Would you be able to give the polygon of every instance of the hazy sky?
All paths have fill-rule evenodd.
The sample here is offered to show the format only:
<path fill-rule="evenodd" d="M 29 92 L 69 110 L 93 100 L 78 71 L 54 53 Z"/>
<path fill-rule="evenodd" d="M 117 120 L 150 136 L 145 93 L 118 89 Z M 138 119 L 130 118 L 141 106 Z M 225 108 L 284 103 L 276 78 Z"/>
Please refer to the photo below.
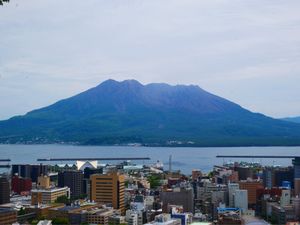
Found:
<path fill-rule="evenodd" d="M 33 109 L 48 105 L 60 99 L 68 97 L 94 86 L 109 78 L 118 80 L 136 79 L 145 84 L 152 82 L 166 82 L 172 84 L 196 84 L 210 92 L 229 99 L 253 111 L 262 113 L 275 117 L 280 117 L 300 115 L 300 0 L 284 0 L 227 0 L 118 0 L 12 0 L 0 8 L 0 119 L 5 119 L 15 115 L 23 114 Z"/>

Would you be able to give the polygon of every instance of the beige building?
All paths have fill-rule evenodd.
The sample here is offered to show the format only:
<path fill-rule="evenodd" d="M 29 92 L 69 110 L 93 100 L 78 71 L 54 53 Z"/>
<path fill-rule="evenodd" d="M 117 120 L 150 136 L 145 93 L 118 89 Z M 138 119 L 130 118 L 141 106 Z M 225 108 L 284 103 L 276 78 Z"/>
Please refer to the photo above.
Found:
<path fill-rule="evenodd" d="M 97 209 L 88 211 L 87 213 L 86 220 L 87 218 L 86 222 L 90 224 L 99 224 L 108 225 L 110 217 L 114 215 L 116 211 L 114 209 L 110 208 L 100 208 L 102 209 Z"/>
<path fill-rule="evenodd" d="M 113 209 L 119 209 L 122 213 L 123 214 L 125 213 L 124 200 L 124 189 L 125 187 L 124 182 L 125 178 L 124 175 L 121 175 L 117 173 L 111 173 L 109 174 L 95 174 L 91 176 L 91 200 L 92 200 L 98 203 L 105 204 L 112 204 Z"/>
<path fill-rule="evenodd" d="M 39 188 L 46 189 L 50 188 L 50 177 L 46 176 L 40 176 L 38 177 L 37 186 Z"/>
<path fill-rule="evenodd" d="M 43 189 L 36 189 L 31 191 L 31 201 L 32 205 L 42 204 L 46 204 L 53 203 L 57 200 L 58 197 L 63 196 L 68 196 L 66 197 L 70 198 L 70 188 L 66 187 L 64 187 L 62 188 Z"/>

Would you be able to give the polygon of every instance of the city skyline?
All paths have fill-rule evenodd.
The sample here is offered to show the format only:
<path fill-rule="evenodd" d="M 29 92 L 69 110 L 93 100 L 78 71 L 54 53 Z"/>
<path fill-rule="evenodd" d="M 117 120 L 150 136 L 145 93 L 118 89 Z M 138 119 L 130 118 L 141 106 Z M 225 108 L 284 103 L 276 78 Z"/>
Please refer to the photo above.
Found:
<path fill-rule="evenodd" d="M 88 89 L 110 78 L 118 80 L 135 79 L 143 83 L 195 84 L 210 92 L 230 100 L 252 111 L 262 113 L 277 118 L 300 115 L 298 86 L 300 78 L 297 74 L 300 70 L 299 61 L 299 42 L 300 38 L 299 25 L 300 17 L 298 10 L 300 5 L 298 1 L 268 3 L 260 1 L 243 2 L 221 1 L 200 2 L 196 1 L 113 1 L 96 1 L 82 2 L 65 1 L 58 4 L 48 0 L 41 2 L 34 0 L 23 2 L 19 0 L 13 0 L 1 7 L 0 24 L 1 33 L 0 48 L 0 100 L 1 104 L 0 121 L 53 103 Z"/>

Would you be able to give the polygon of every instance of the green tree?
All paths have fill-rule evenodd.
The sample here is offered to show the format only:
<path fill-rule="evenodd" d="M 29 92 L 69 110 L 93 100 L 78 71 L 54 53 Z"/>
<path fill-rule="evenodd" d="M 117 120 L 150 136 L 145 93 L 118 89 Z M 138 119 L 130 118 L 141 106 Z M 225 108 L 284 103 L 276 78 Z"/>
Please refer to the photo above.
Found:
<path fill-rule="evenodd" d="M 55 218 L 52 220 L 52 224 L 55 225 L 68 225 L 69 224 L 69 220 L 66 218 Z"/>
<path fill-rule="evenodd" d="M 64 196 L 60 196 L 56 199 L 55 203 L 57 203 L 70 204 L 70 200 L 65 194 Z"/>
<path fill-rule="evenodd" d="M 20 216 L 26 214 L 25 209 L 22 207 L 18 212 L 19 217 Z"/>
<path fill-rule="evenodd" d="M 150 175 L 147 179 L 150 184 L 150 188 L 157 188 L 160 184 L 160 177 L 156 175 Z"/>

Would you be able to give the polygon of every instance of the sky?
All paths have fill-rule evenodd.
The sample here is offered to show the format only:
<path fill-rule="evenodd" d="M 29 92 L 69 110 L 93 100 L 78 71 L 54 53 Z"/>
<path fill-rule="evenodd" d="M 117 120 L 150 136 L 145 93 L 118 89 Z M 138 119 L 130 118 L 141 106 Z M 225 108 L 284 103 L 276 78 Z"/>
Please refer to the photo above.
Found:
<path fill-rule="evenodd" d="M 294 0 L 108 0 L 61 0 L 11 0 L 0 7 L 0 121 L 53 103 L 93 87 L 109 78 L 117 80 L 135 79 L 144 84 L 165 82 L 171 84 L 195 84 L 210 92 L 228 99 L 252 111 L 262 113 L 277 118 L 300 115 L 300 0 Z"/>

